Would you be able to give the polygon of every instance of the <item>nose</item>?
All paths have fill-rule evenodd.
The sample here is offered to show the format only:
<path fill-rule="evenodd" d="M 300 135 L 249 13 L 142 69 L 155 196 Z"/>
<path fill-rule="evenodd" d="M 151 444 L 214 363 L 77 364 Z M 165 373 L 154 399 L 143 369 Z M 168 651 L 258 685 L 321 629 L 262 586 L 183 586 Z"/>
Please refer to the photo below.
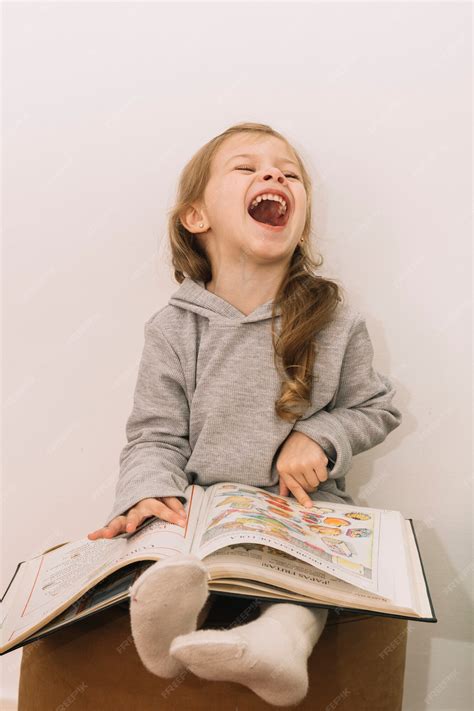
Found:
<path fill-rule="evenodd" d="M 273 179 L 277 179 L 280 183 L 284 183 L 285 181 L 285 177 L 279 169 L 275 168 L 270 170 L 269 170 L 264 174 L 263 179 L 265 181 Z"/>

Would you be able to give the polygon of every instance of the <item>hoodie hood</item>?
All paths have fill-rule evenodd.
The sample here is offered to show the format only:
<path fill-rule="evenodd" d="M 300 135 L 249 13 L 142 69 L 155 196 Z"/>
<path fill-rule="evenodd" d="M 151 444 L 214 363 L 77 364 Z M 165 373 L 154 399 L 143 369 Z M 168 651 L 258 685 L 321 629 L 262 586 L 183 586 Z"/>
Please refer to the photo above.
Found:
<path fill-rule="evenodd" d="M 168 304 L 197 313 L 211 320 L 217 320 L 232 324 L 242 324 L 268 320 L 272 318 L 273 299 L 259 306 L 250 314 L 245 315 L 230 303 L 205 288 L 205 282 L 201 280 L 194 280 L 186 276 L 177 291 L 172 294 Z M 279 307 L 275 312 L 278 317 L 282 311 Z"/>

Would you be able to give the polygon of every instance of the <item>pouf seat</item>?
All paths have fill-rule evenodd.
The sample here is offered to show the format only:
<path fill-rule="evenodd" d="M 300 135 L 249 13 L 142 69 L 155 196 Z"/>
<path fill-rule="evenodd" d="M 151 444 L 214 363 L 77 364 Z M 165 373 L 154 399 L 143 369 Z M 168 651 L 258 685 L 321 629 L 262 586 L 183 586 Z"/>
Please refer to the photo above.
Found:
<path fill-rule="evenodd" d="M 162 679 L 149 672 L 143 665 L 137 653 L 131 633 L 128 607 L 118 604 L 23 647 L 20 675 L 18 711 L 62 711 L 70 707 L 77 711 L 160 711 L 189 711 L 193 710 L 246 711 L 278 708 L 263 701 L 249 689 L 241 684 L 202 680 L 186 670 L 172 679 Z M 335 709 L 355 711 L 400 711 L 402 706 L 407 630 L 407 620 L 331 610 L 324 630 L 308 662 L 310 684 L 307 697 L 298 706 L 286 707 L 302 711 L 331 711 Z M 259 614 L 259 606 L 253 600 L 214 594 L 204 628 L 232 627 L 255 619 Z"/>

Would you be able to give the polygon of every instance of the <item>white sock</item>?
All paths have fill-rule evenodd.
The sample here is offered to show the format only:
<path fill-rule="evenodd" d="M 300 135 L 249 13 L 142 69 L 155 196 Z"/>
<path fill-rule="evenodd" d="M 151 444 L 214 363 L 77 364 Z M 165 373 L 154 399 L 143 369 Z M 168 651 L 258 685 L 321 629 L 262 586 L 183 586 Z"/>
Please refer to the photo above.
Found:
<path fill-rule="evenodd" d="M 263 603 L 261 616 L 252 622 L 227 630 L 199 630 L 175 638 L 170 647 L 170 654 L 198 676 L 206 679 L 236 682 L 247 686 L 268 703 L 281 706 L 299 703 L 307 695 L 308 685 L 307 659 L 320 636 L 327 620 L 328 610 L 289 603 Z"/>
<path fill-rule="evenodd" d="M 170 678 L 175 676 L 184 669 L 183 664 L 169 655 L 170 644 L 177 635 L 188 633 L 196 629 L 198 615 L 208 598 L 207 569 L 197 557 L 191 554 L 182 554 L 158 561 L 145 570 L 134 583 L 130 590 L 130 611 L 131 629 L 136 648 L 142 662 L 149 671 L 161 677 Z"/>

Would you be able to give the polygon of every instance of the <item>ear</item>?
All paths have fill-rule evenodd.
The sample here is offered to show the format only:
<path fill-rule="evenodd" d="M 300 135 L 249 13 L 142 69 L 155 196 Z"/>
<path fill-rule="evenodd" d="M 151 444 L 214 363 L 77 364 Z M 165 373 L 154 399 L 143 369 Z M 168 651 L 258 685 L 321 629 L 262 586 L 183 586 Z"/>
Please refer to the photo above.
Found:
<path fill-rule="evenodd" d="M 202 206 L 196 204 L 190 206 L 184 210 L 180 217 L 181 222 L 188 231 L 192 233 L 201 233 L 207 230 L 209 226 L 206 214 Z M 203 223 L 203 227 L 199 226 Z"/>

